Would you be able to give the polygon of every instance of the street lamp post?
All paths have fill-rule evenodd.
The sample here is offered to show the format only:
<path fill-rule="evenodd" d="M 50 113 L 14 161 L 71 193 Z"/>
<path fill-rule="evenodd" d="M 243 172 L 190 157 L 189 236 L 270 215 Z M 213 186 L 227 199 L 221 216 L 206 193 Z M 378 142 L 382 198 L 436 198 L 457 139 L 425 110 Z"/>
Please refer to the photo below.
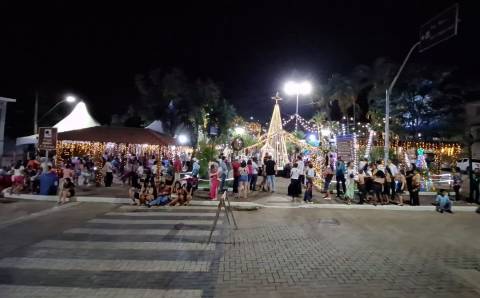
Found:
<path fill-rule="evenodd" d="M 299 83 L 291 81 L 290 81 L 286 83 L 284 87 L 284 91 L 289 95 L 296 95 L 296 102 L 295 123 L 295 132 L 297 132 L 298 128 L 298 121 L 299 113 L 298 115 L 299 101 L 299 95 L 305 95 L 310 94 L 312 90 L 312 86 L 310 82 L 306 81 Z"/>
<path fill-rule="evenodd" d="M 38 93 L 36 93 L 35 101 L 34 118 L 34 134 L 37 134 L 38 132 L 38 121 L 42 120 L 43 118 L 51 112 L 58 106 L 62 103 L 66 102 L 68 103 L 72 103 L 76 102 L 77 99 L 73 96 L 68 96 L 64 99 L 58 102 L 54 105 L 39 119 L 38 118 Z"/>

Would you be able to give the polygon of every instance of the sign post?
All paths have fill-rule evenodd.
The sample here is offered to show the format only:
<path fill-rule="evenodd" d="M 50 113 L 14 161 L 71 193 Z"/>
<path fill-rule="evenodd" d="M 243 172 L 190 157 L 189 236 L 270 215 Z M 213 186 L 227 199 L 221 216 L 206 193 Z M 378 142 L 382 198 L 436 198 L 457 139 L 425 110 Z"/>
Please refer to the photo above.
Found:
<path fill-rule="evenodd" d="M 346 135 L 342 136 L 337 136 L 336 140 L 337 148 L 337 156 L 340 156 L 345 163 L 350 162 L 350 161 L 354 162 L 354 139 L 353 135 Z"/>
<path fill-rule="evenodd" d="M 389 133 L 390 105 L 389 101 L 392 90 L 398 78 L 414 50 L 419 46 L 419 52 L 423 52 L 442 42 L 447 40 L 457 35 L 459 18 L 458 17 L 459 8 L 458 3 L 450 7 L 431 19 L 426 23 L 420 27 L 420 40 L 415 43 L 411 48 L 400 67 L 397 73 L 386 91 L 385 100 L 385 131 L 384 154 L 385 165 L 386 164 L 389 152 Z"/>
<path fill-rule="evenodd" d="M 57 128 L 51 127 L 41 127 L 39 128 L 38 149 L 41 150 L 45 150 L 46 152 L 46 156 L 48 159 L 48 154 L 49 150 L 56 150 L 57 136 Z"/>

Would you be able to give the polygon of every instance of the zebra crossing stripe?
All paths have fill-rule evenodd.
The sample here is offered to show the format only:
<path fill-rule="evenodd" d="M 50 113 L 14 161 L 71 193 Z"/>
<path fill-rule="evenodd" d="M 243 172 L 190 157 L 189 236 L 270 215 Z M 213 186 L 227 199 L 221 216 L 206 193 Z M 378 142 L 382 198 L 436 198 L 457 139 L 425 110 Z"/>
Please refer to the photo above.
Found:
<path fill-rule="evenodd" d="M 194 213 L 196 212 L 109 212 L 111 213 L 106 213 L 107 216 L 122 216 L 143 217 L 172 217 L 176 216 L 183 217 L 213 217 L 217 214 L 213 212 Z"/>
<path fill-rule="evenodd" d="M 64 231 L 64 233 L 71 234 L 80 234 L 103 235 L 151 235 L 164 236 L 169 234 L 177 236 L 208 236 L 211 231 L 205 230 L 178 230 L 156 229 L 112 229 L 90 228 L 75 228 Z M 214 235 L 218 236 L 219 232 L 214 230 Z"/>
<path fill-rule="evenodd" d="M 80 241 L 58 240 L 45 240 L 33 245 L 33 247 L 67 249 L 91 249 L 114 250 L 120 249 L 133 250 L 178 250 L 185 251 L 190 250 L 211 251 L 215 250 L 215 244 L 210 244 L 183 242 L 121 242 L 99 241 Z"/>
<path fill-rule="evenodd" d="M 149 220 L 141 219 L 143 220 L 135 219 L 108 219 L 100 218 L 98 219 L 93 219 L 88 221 L 88 223 L 107 224 L 115 224 L 132 225 L 141 224 L 145 225 L 164 224 L 169 224 L 173 225 L 177 224 L 196 225 L 206 225 L 210 226 L 214 222 L 211 220 L 177 220 L 169 219 Z M 219 219 L 218 224 L 220 224 L 223 222 Z"/>
<path fill-rule="evenodd" d="M 172 207 L 168 206 L 169 207 L 161 206 L 157 206 L 150 209 L 147 209 L 136 206 L 120 206 L 119 209 L 124 210 L 130 210 L 142 212 L 143 211 L 147 212 L 166 211 L 187 210 L 200 210 L 198 209 L 207 210 L 216 210 L 218 206 L 206 206 L 194 205 L 192 206 L 176 206 Z"/>
<path fill-rule="evenodd" d="M 127 260 L 123 259 L 119 260 L 89 259 L 73 259 L 39 258 L 17 257 L 5 258 L 0 260 L 0 268 L 32 269 L 51 270 L 67 270 L 96 271 L 124 271 L 147 272 L 209 272 L 210 262 L 202 261 L 176 261 L 154 260 Z"/>
<path fill-rule="evenodd" d="M 171 289 L 167 290 L 159 289 L 105 288 L 90 288 L 68 287 L 38 286 L 14 285 L 8 285 L 0 284 L 0 297 L 17 298 L 32 297 L 30 298 L 49 297 L 65 297 L 74 298 L 97 297 L 105 297 L 128 298 L 132 297 L 153 298 L 161 297 L 166 298 L 182 297 L 183 298 L 202 298 L 203 290 L 187 289 Z"/>

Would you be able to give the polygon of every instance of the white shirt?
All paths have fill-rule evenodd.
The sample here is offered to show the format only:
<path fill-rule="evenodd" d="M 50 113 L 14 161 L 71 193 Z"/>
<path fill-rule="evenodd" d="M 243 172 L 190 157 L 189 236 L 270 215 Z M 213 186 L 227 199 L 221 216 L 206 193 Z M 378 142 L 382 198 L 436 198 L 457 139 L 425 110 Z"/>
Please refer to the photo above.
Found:
<path fill-rule="evenodd" d="M 144 174 L 144 170 L 143 166 L 139 166 L 137 169 L 137 171 L 136 171 L 139 176 L 142 176 Z"/>
<path fill-rule="evenodd" d="M 300 175 L 303 175 L 304 171 L 304 164 L 303 160 L 299 160 L 301 161 L 297 161 L 297 167 L 300 173 Z"/>
<path fill-rule="evenodd" d="M 290 174 L 291 179 L 299 179 L 300 172 L 298 168 L 298 167 L 296 168 L 292 168 Z"/>
<path fill-rule="evenodd" d="M 364 169 L 364 168 L 367 163 L 367 162 L 362 160 L 362 161 L 359 162 L 359 169 Z"/>
<path fill-rule="evenodd" d="M 396 176 L 398 174 L 398 170 L 397 166 L 392 163 L 393 164 L 391 164 L 388 166 L 392 174 L 392 176 Z"/>
<path fill-rule="evenodd" d="M 41 164 L 42 172 L 46 173 L 48 170 L 48 166 L 50 165 L 51 167 L 51 163 L 47 162 L 42 162 Z"/>
<path fill-rule="evenodd" d="M 315 176 L 315 172 L 314 168 L 307 168 L 306 172 L 306 176 L 310 178 L 316 177 Z"/>
<path fill-rule="evenodd" d="M 106 162 L 104 168 L 105 166 L 105 172 L 107 173 L 111 173 L 112 171 L 112 164 L 108 161 Z"/>
<path fill-rule="evenodd" d="M 21 176 L 23 175 L 22 172 L 24 169 L 23 165 L 22 167 L 21 165 L 18 169 L 14 169 L 14 173 L 13 176 Z"/>
<path fill-rule="evenodd" d="M 152 174 L 156 175 L 157 173 L 157 164 L 156 166 L 155 164 L 151 166 L 151 168 Z"/>
<path fill-rule="evenodd" d="M 258 173 L 258 168 L 259 168 L 256 162 L 252 161 L 253 175 L 257 175 Z"/>

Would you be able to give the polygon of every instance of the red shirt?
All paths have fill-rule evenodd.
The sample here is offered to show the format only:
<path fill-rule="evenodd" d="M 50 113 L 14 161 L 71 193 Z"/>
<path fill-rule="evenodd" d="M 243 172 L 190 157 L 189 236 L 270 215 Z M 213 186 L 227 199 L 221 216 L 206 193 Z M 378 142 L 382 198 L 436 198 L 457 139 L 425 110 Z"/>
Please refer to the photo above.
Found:
<path fill-rule="evenodd" d="M 240 167 L 240 163 L 236 161 L 234 161 L 233 163 L 232 161 L 233 176 L 235 177 L 239 177 L 240 175 L 239 169 Z"/>
<path fill-rule="evenodd" d="M 29 166 L 33 169 L 38 170 L 40 163 L 36 160 L 29 160 L 27 164 L 27 168 Z"/>
<path fill-rule="evenodd" d="M 182 162 L 178 159 L 177 158 L 174 162 L 174 166 L 175 172 L 181 172 L 182 170 Z"/>

